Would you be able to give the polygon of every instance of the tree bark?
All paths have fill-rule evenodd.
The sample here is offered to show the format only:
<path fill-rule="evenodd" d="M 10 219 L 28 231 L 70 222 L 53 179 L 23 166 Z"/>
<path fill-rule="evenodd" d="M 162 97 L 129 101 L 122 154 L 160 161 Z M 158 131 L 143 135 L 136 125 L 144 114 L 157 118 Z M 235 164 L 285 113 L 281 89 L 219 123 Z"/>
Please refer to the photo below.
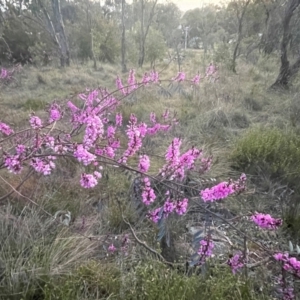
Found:
<path fill-rule="evenodd" d="M 243 6 L 241 13 L 238 7 L 238 4 L 236 4 L 236 10 L 238 22 L 238 32 L 237 41 L 234 50 L 232 60 L 232 70 L 235 74 L 236 72 L 236 59 L 238 55 L 239 46 L 242 39 L 243 20 L 248 6 L 250 2 L 250 0 L 247 0 Z"/>
<path fill-rule="evenodd" d="M 58 41 L 59 41 L 61 53 L 60 52 L 61 58 L 60 56 L 61 65 L 62 67 L 71 65 L 70 64 L 70 55 L 69 46 L 66 34 L 65 33 L 64 25 L 61 12 L 60 5 L 60 0 L 51 0 L 52 8 L 54 16 L 54 26 Z"/>
<path fill-rule="evenodd" d="M 97 62 L 94 50 L 94 46 L 93 29 L 93 25 L 91 12 L 90 5 L 90 0 L 86 1 L 86 15 L 88 28 L 89 30 L 90 40 L 91 54 L 93 62 L 93 66 L 96 71 L 97 69 Z"/>
<path fill-rule="evenodd" d="M 125 35 L 126 31 L 125 24 L 125 0 L 122 0 L 122 6 L 121 11 L 122 9 L 121 15 L 122 13 L 122 30 L 121 47 L 121 58 L 122 72 L 125 73 L 127 72 L 126 61 L 126 40 Z"/>
<path fill-rule="evenodd" d="M 145 46 L 146 40 L 149 30 L 151 24 L 155 13 L 155 8 L 158 1 L 158 0 L 153 1 L 153 3 L 148 21 L 146 26 L 146 30 L 144 27 L 145 9 L 145 0 L 140 0 L 141 6 L 141 29 L 140 46 L 139 53 L 138 66 L 141 67 L 142 67 L 144 62 L 145 56 Z"/>
<path fill-rule="evenodd" d="M 296 75 L 299 70 L 300 66 L 300 55 L 296 61 L 291 67 L 288 59 L 287 48 L 291 37 L 290 26 L 290 22 L 294 12 L 300 4 L 300 0 L 290 0 L 287 5 L 284 16 L 283 21 L 283 35 L 281 45 L 281 65 L 278 77 L 274 83 L 270 88 L 287 88 L 291 78 Z"/>

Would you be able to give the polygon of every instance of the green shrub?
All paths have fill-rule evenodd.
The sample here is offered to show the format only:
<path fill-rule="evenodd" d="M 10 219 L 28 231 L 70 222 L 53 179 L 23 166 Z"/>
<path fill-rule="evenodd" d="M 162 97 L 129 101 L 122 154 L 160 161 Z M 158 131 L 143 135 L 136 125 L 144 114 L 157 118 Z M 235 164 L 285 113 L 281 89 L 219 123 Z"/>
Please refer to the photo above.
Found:
<path fill-rule="evenodd" d="M 224 299 L 259 299 L 252 297 L 250 290 L 250 284 L 240 280 L 238 276 L 231 275 L 230 268 L 214 269 L 214 274 L 206 275 L 198 275 L 194 274 L 190 276 L 185 275 L 178 271 L 156 262 L 152 262 L 140 264 L 127 278 L 130 282 L 126 285 L 128 290 L 124 291 L 124 299 L 133 300 L 137 299 L 158 300 L 180 300 L 178 299 L 194 300 L 211 299 L 209 300 Z"/>
<path fill-rule="evenodd" d="M 48 300 L 57 299 L 62 300 L 97 299 L 115 299 L 119 299 L 119 295 L 121 279 L 119 270 L 111 264 L 105 264 L 98 262 L 92 260 L 73 271 L 70 275 L 53 277 L 51 281 L 44 286 L 44 300 Z"/>
<path fill-rule="evenodd" d="M 263 173 L 268 175 L 272 179 L 278 179 L 290 185 L 291 187 L 296 188 L 300 178 L 300 137 L 293 130 L 282 130 L 274 128 L 256 128 L 248 131 L 241 139 L 237 140 L 231 155 L 231 159 L 235 168 L 242 171 L 255 175 Z"/>
<path fill-rule="evenodd" d="M 36 111 L 43 110 L 45 107 L 47 103 L 43 100 L 39 99 L 29 99 L 24 103 L 24 107 L 23 105 L 24 110 L 29 110 Z"/>

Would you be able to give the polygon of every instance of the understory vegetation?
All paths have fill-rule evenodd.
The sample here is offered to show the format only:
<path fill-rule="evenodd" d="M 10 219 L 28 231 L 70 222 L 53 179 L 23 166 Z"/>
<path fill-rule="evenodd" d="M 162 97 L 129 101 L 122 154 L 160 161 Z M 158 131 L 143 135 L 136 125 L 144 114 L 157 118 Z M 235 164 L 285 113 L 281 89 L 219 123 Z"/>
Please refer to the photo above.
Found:
<path fill-rule="evenodd" d="M 223 5 L 208 5 L 188 11 L 183 15 L 174 3 L 162 4 L 155 0 L 113 1 L 96 2 L 87 0 L 69 1 L 60 0 L 0 1 L 0 300 L 98 300 L 102 299 L 131 300 L 248 300 L 299 299 L 300 286 L 300 114 L 299 0 L 233 0 Z"/>
<path fill-rule="evenodd" d="M 75 162 L 62 160 L 53 175 L 47 177 L 34 175 L 1 206 L 0 299 L 235 299 L 269 299 L 273 292 L 270 282 L 273 267 L 271 262 L 249 269 L 247 274 L 233 275 L 228 267 L 219 263 L 219 258 L 225 262 L 241 241 L 235 237 L 234 231 L 216 220 L 214 226 L 224 231 L 232 243 L 223 254 L 216 254 L 205 267 L 189 267 L 188 261 L 193 253 L 191 246 L 193 227 L 202 228 L 202 213 L 188 212 L 182 220 L 176 219 L 172 221 L 172 238 L 174 242 L 167 251 L 157 239 L 157 228 L 145 218 L 145 210 L 135 203 L 131 194 L 134 177 L 128 173 L 106 170 L 98 186 L 88 192 L 78 186 L 76 176 L 79 171 Z M 190 178 L 196 181 L 201 179 L 203 188 L 211 185 L 210 180 L 221 181 L 245 171 L 249 179 L 246 193 L 230 198 L 214 211 L 227 219 L 257 211 L 269 212 L 283 218 L 285 224 L 276 234 L 276 239 L 253 227 L 246 229 L 255 242 L 284 250 L 288 249 L 289 240 L 296 244 L 299 238 L 300 219 L 296 212 L 300 203 L 297 196 L 299 188 L 299 148 L 298 125 L 294 117 L 297 109 L 298 82 L 287 92 L 266 91 L 265 87 L 273 80 L 275 67 L 271 65 L 269 70 L 240 61 L 238 75 L 231 74 L 220 64 L 220 80 L 213 84 L 203 80 L 194 90 L 187 84 L 162 82 L 162 86 L 138 91 L 124 100 L 120 107 L 126 121 L 132 112 L 140 119 L 146 119 L 150 112 L 160 114 L 167 108 L 174 110 L 179 121 L 172 131 L 189 145 L 201 145 L 206 153 L 213 156 L 212 170 L 201 178 Z M 102 72 L 92 71 L 87 66 L 83 69 L 69 68 L 64 71 L 50 68 L 40 69 L 25 67 L 8 86 L 2 86 L 1 97 L 1 116 L 10 124 L 20 127 L 30 112 L 42 114 L 52 99 L 69 99 L 88 86 L 104 85 L 113 88 L 117 68 L 104 64 Z M 147 152 L 163 154 L 169 142 L 168 133 L 164 138 L 158 136 L 146 142 Z M 133 238 L 129 223 L 140 240 L 169 259 L 168 252 L 174 252 L 173 265 L 166 265 Z M 1 195 L 6 195 L 11 186 L 16 187 L 22 178 L 1 172 Z M 197 66 L 201 68 L 202 52 L 190 51 L 186 64 L 191 66 L 188 73 L 194 74 Z M 126 251 L 109 252 L 108 248 L 113 243 L 117 248 L 122 242 L 127 237 L 130 242 Z M 253 242 L 249 241 L 250 255 L 265 256 Z M 170 78 L 176 71 L 176 65 L 170 65 L 161 77 Z M 67 210 L 72 218 L 67 227 L 63 222 Z M 160 161 L 152 160 L 153 172 Z M 236 228 L 245 229 L 245 224 L 241 221 Z M 260 81 L 255 80 L 255 76 L 260 76 Z"/>

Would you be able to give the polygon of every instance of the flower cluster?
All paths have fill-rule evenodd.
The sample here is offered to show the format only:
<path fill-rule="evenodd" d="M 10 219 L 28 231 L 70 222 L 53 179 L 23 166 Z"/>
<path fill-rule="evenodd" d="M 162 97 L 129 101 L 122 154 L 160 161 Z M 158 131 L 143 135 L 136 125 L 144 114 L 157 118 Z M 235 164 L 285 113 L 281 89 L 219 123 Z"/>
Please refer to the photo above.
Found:
<path fill-rule="evenodd" d="M 222 182 L 211 188 L 205 188 L 207 189 L 201 191 L 200 194 L 204 202 L 212 202 L 226 198 L 231 195 L 235 193 L 239 193 L 245 190 L 246 178 L 245 174 L 242 174 L 238 180 L 236 181 L 229 180 L 229 182 Z"/>
<path fill-rule="evenodd" d="M 128 79 L 128 93 L 130 93 L 135 90 L 136 90 L 138 86 L 135 78 L 135 72 L 132 68 L 129 72 Z"/>
<path fill-rule="evenodd" d="M 201 77 L 198 73 L 196 76 L 195 74 L 195 77 L 191 80 L 194 85 L 198 85 L 200 82 Z"/>
<path fill-rule="evenodd" d="M 223 199 L 234 193 L 235 191 L 232 185 L 227 182 L 222 182 L 217 185 L 212 187 L 213 188 L 206 188 L 206 189 L 201 191 L 200 193 L 203 200 L 203 201 L 208 202 L 208 201 L 212 202 Z"/>
<path fill-rule="evenodd" d="M 155 201 L 156 197 L 154 190 L 151 187 L 151 183 L 148 177 L 145 177 L 143 180 L 143 187 L 142 196 L 142 200 L 145 205 L 149 205 Z"/>
<path fill-rule="evenodd" d="M 95 170 L 94 174 L 87 174 L 85 173 L 81 174 L 81 176 L 80 183 L 83 188 L 91 188 L 95 187 L 98 183 L 98 178 L 99 180 L 102 176 L 100 172 L 96 171 Z"/>
<path fill-rule="evenodd" d="M 9 74 L 7 69 L 3 68 L 2 67 L 0 75 L 0 79 L 6 79 L 9 75 L 7 74 Z"/>
<path fill-rule="evenodd" d="M 235 273 L 244 266 L 244 261 L 243 257 L 239 254 L 236 254 L 229 259 L 228 259 L 227 263 L 230 267 L 232 271 L 233 274 L 237 274 Z"/>
<path fill-rule="evenodd" d="M 272 217 L 268 214 L 257 213 L 251 217 L 251 220 L 256 223 L 259 227 L 266 229 L 276 229 L 283 224 L 281 219 L 276 219 Z"/>
<path fill-rule="evenodd" d="M 9 135 L 13 134 L 14 132 L 10 127 L 10 126 L 4 123 L 0 122 L 0 132 L 1 132 L 6 135 L 8 136 Z"/>
<path fill-rule="evenodd" d="M 8 171 L 12 173 L 17 174 L 21 173 L 21 172 L 23 168 L 21 163 L 22 159 L 22 156 L 20 155 L 15 155 L 5 154 L 4 157 L 4 164 Z"/>
<path fill-rule="evenodd" d="M 30 165 L 34 168 L 36 172 L 41 173 L 44 175 L 50 175 L 52 170 L 55 168 L 55 165 L 53 161 L 56 158 L 52 156 L 49 156 L 45 158 L 32 158 Z"/>
<path fill-rule="evenodd" d="M 211 64 L 207 67 L 206 72 L 206 77 L 207 77 L 211 76 L 217 72 L 217 68 L 213 63 L 209 63 Z"/>
<path fill-rule="evenodd" d="M 150 160 L 148 156 L 146 155 L 140 155 L 139 163 L 138 167 L 139 171 L 144 173 L 148 172 L 150 165 Z"/>
<path fill-rule="evenodd" d="M 292 300 L 296 298 L 295 296 L 294 289 L 294 288 L 290 286 L 287 282 L 286 278 L 282 277 L 284 276 L 280 276 L 276 279 L 275 284 L 276 282 L 279 286 L 278 291 L 281 296 L 281 299 L 284 300 Z"/>
<path fill-rule="evenodd" d="M 32 128 L 34 129 L 38 129 L 42 127 L 43 126 L 42 121 L 39 117 L 33 115 L 31 116 L 29 121 Z"/>
<path fill-rule="evenodd" d="M 77 158 L 78 161 L 84 163 L 82 164 L 86 166 L 88 165 L 95 161 L 96 157 L 95 155 L 86 150 L 83 146 L 84 145 L 78 145 L 75 150 L 74 153 L 74 157 Z"/>
<path fill-rule="evenodd" d="M 208 236 L 206 237 L 200 241 L 200 247 L 198 251 L 198 254 L 200 257 L 199 263 L 201 263 L 205 262 L 206 258 L 211 257 L 213 253 L 212 251 L 214 248 L 214 244 L 212 241 L 210 236 Z"/>
<path fill-rule="evenodd" d="M 155 223 L 159 223 L 158 222 L 161 218 L 163 216 L 160 216 L 162 211 L 162 208 L 160 207 L 153 210 L 154 211 L 149 211 L 148 214 L 147 213 L 149 219 Z"/>
<path fill-rule="evenodd" d="M 52 122 L 60 120 L 62 118 L 62 114 L 60 106 L 56 103 L 52 103 L 49 110 L 49 123 L 53 123 Z"/>
<path fill-rule="evenodd" d="M 184 72 L 178 72 L 177 76 L 172 80 L 179 82 L 180 82 L 184 81 L 186 76 Z"/>
<path fill-rule="evenodd" d="M 188 205 L 188 200 L 189 199 L 185 198 L 181 200 L 178 200 L 175 205 L 175 211 L 178 215 L 182 215 L 186 213 Z"/>
<path fill-rule="evenodd" d="M 284 270 L 288 271 L 300 278 L 300 261 L 298 260 L 294 257 L 289 257 L 289 254 L 287 253 L 276 253 L 274 256 L 274 258 L 278 261 L 282 262 Z"/>

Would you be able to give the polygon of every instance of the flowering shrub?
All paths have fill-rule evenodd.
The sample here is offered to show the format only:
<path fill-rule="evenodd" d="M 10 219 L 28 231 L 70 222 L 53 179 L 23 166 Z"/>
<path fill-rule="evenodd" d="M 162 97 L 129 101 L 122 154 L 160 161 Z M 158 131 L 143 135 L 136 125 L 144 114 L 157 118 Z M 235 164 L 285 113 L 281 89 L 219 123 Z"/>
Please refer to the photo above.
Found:
<path fill-rule="evenodd" d="M 56 160 L 62 157 L 76 159 L 81 168 L 82 172 L 78 181 L 82 188 L 89 189 L 94 188 L 102 178 L 103 168 L 115 167 L 131 171 L 141 178 L 141 198 L 143 203 L 149 207 L 148 218 L 155 223 L 159 223 L 173 215 L 183 216 L 187 211 L 190 200 L 185 194 L 182 183 L 188 172 L 193 172 L 199 176 L 210 169 L 212 159 L 204 157 L 202 150 L 194 147 L 181 152 L 182 140 L 175 136 L 166 151 L 164 163 L 155 175 L 149 174 L 151 158 L 141 150 L 145 138 L 156 134 L 168 132 L 178 121 L 167 111 L 160 117 L 150 113 L 150 125 L 138 120 L 135 115 L 131 114 L 128 124 L 123 124 L 122 114 L 117 111 L 121 101 L 117 98 L 116 93 L 126 96 L 138 89 L 147 85 L 160 83 L 159 74 L 155 72 L 145 73 L 140 83 L 136 80 L 134 71 L 131 70 L 128 77 L 128 85 L 124 86 L 119 76 L 116 81 L 117 91 L 110 94 L 106 88 L 91 89 L 79 95 L 79 102 L 68 101 L 66 105 L 55 102 L 49 106 L 47 118 L 42 119 L 33 114 L 28 118 L 29 127 L 16 132 L 7 124 L 0 122 L 1 145 L 0 168 L 17 175 L 32 170 L 46 176 L 50 175 L 56 167 Z M 198 191 L 200 201 L 207 202 L 215 202 L 243 192 L 246 187 L 246 177 L 243 173 L 237 181 L 230 179 L 208 188 Z M 212 256 L 215 246 L 210 234 L 208 233 L 199 240 L 197 253 L 199 257 L 197 264 L 202 265 Z M 267 214 L 255 213 L 250 219 L 261 228 L 274 230 L 282 224 L 282 220 L 274 218 Z M 295 276 L 299 276 L 299 262 L 295 259 L 279 253 L 274 256 L 276 260 L 284 263 L 284 270 L 290 272 Z M 245 265 L 245 257 L 236 254 L 226 262 L 231 268 L 234 274 Z M 160 182 L 165 188 L 163 203 L 157 203 L 157 196 L 152 182 Z M 172 81 L 186 82 L 186 75 L 181 71 Z M 200 74 L 187 82 L 194 84 L 200 84 Z M 116 252 L 116 247 L 112 243 L 107 250 L 112 253 Z M 0 200 L 1 202 L 9 196 L 4 195 Z M 138 158 L 138 162 L 134 162 L 133 157 Z M 126 142 L 121 143 L 126 137 Z"/>

